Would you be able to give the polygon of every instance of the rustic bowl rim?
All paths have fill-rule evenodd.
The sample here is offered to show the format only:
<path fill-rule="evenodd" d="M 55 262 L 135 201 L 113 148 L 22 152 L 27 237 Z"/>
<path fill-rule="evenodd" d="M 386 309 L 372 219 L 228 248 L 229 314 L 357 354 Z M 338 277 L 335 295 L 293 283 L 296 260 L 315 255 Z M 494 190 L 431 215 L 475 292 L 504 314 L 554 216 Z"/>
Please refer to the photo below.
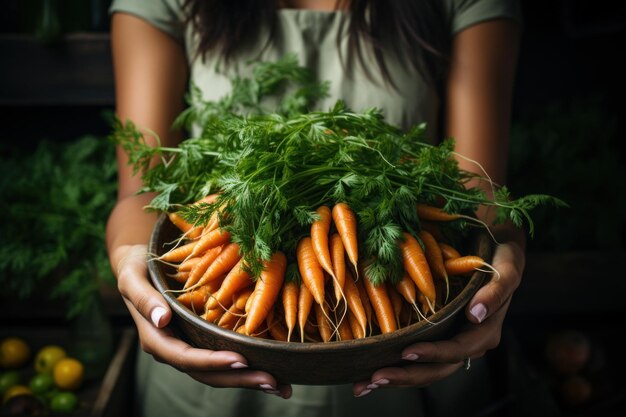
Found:
<path fill-rule="evenodd" d="M 314 351 L 320 353 L 359 349 L 372 345 L 379 345 L 387 343 L 396 343 L 402 339 L 413 339 L 433 328 L 455 318 L 460 310 L 464 308 L 485 281 L 486 273 L 482 271 L 476 271 L 468 280 L 466 284 L 458 295 L 435 313 L 429 317 L 428 321 L 423 320 L 398 329 L 392 333 L 374 335 L 359 339 L 340 341 L 318 342 L 281 341 L 245 335 L 219 326 L 203 319 L 176 299 L 166 284 L 167 279 L 160 269 L 164 264 L 153 258 L 148 260 L 149 276 L 154 287 L 158 290 L 178 316 L 189 323 L 216 336 L 238 343 L 253 347 L 265 349 L 273 349 L 285 352 L 309 352 Z M 158 237 L 165 223 L 169 222 L 169 218 L 166 213 L 161 213 L 154 226 L 149 244 L 148 253 L 159 255 Z M 489 245 L 487 233 L 478 233 L 476 247 Z"/>

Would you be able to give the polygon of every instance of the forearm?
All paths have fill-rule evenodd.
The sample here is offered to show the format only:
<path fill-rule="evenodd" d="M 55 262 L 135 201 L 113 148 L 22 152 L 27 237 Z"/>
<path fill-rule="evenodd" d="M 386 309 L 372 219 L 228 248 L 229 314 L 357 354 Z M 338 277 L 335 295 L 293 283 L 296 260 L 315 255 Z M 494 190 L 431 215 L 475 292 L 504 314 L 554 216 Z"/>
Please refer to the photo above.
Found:
<path fill-rule="evenodd" d="M 123 123 L 131 121 L 145 134 L 144 138 L 147 143 L 154 144 L 158 141 L 164 146 L 176 146 L 181 137 L 180 132 L 173 131 L 171 127 L 174 119 L 183 110 L 187 75 L 187 66 L 183 47 L 172 38 L 141 19 L 131 15 L 116 12 L 112 19 L 112 46 L 116 93 L 116 114 Z M 141 244 L 146 245 L 157 217 L 155 213 L 148 212 L 143 208 L 154 198 L 154 194 L 137 194 L 143 185 L 141 174 L 134 171 L 134 167 L 129 165 L 127 156 L 119 146 L 117 152 L 119 185 L 116 205 L 109 218 L 107 226 L 107 243 L 111 264 L 115 272 L 128 247 Z M 161 162 L 155 158 L 154 164 Z"/>
<path fill-rule="evenodd" d="M 152 194 L 140 194 L 127 196 L 118 200 L 108 219 L 106 234 L 106 242 L 110 260 L 114 272 L 117 272 L 117 266 L 123 257 L 124 250 L 118 249 L 139 244 L 147 245 L 155 222 L 157 218 L 156 213 L 146 211 L 144 208 L 151 200 L 155 196 Z"/>

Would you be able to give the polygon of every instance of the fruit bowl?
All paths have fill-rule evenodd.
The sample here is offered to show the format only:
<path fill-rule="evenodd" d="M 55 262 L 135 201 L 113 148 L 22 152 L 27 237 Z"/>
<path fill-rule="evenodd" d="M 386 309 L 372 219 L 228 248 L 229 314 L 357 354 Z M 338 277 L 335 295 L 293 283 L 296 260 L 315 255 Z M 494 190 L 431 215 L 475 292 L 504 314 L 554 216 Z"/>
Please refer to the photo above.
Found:
<path fill-rule="evenodd" d="M 446 339 L 453 335 L 456 328 L 466 320 L 462 310 L 486 279 L 487 273 L 480 271 L 474 272 L 456 296 L 428 318 L 386 334 L 376 335 L 354 340 L 304 343 L 280 341 L 244 335 L 218 326 L 203 319 L 179 302 L 170 290 L 179 289 L 181 285 L 167 275 L 174 273 L 174 267 L 152 259 L 148 264 L 150 277 L 155 288 L 162 293 L 173 311 L 173 325 L 179 332 L 181 338 L 193 346 L 206 349 L 235 351 L 246 357 L 250 368 L 270 372 L 281 383 L 312 385 L 325 385 L 349 383 L 368 378 L 378 368 L 403 364 L 401 353 L 404 348 L 416 342 Z M 149 244 L 149 254 L 162 255 L 180 235 L 180 230 L 172 224 L 166 215 L 162 214 L 155 225 Z M 487 260 L 491 259 L 492 244 L 488 234 L 477 231 L 470 239 L 469 252 Z"/>

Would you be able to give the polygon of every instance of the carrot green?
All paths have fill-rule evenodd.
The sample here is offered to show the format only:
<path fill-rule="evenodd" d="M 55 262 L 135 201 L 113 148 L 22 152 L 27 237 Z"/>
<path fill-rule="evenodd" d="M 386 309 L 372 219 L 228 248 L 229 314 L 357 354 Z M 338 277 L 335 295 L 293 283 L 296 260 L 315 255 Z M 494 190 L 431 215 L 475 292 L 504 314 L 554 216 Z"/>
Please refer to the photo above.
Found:
<path fill-rule="evenodd" d="M 380 109 L 353 112 L 341 100 L 326 111 L 312 110 L 315 102 L 326 90 L 326 84 L 312 82 L 313 78 L 291 55 L 277 62 L 259 64 L 251 80 L 234 79 L 232 93 L 219 102 L 204 103 L 196 92 L 190 108 L 178 120 L 179 125 L 200 125 L 200 135 L 184 140 L 177 148 L 151 147 L 144 142 L 142 132 L 130 121 L 116 123 L 113 139 L 126 150 L 135 169 L 142 172 L 144 183 L 143 192 L 159 192 L 150 205 L 150 210 L 177 211 L 190 222 L 207 222 L 211 214 L 225 203 L 227 209 L 221 214 L 220 225 L 231 233 L 233 241 L 239 244 L 253 276 L 259 276 L 263 263 L 277 250 L 294 255 L 297 241 L 309 232 L 318 206 L 346 202 L 355 212 L 359 220 L 360 257 L 368 260 L 368 276 L 375 282 L 402 278 L 402 258 L 397 244 L 405 230 L 415 235 L 421 228 L 416 212 L 416 204 L 443 201 L 445 211 L 470 215 L 481 205 L 497 208 L 498 221 L 509 219 L 517 226 L 527 225 L 531 234 L 534 230 L 530 212 L 536 206 L 546 204 L 564 205 L 559 199 L 545 195 L 528 195 L 514 200 L 506 188 L 493 184 L 495 194 L 491 199 L 480 189 L 465 186 L 478 175 L 459 169 L 454 152 L 454 140 L 449 137 L 436 146 L 428 141 L 424 124 L 418 125 L 405 132 L 385 122 Z M 191 206 L 187 204 L 215 191 L 220 193 L 216 203 Z M 460 219 L 446 225 L 458 234 L 473 224 L 466 219 Z M 271 111 L 263 106 L 263 99 L 271 96 L 278 99 L 278 105 Z M 149 169 L 149 162 L 155 156 L 164 162 Z"/>

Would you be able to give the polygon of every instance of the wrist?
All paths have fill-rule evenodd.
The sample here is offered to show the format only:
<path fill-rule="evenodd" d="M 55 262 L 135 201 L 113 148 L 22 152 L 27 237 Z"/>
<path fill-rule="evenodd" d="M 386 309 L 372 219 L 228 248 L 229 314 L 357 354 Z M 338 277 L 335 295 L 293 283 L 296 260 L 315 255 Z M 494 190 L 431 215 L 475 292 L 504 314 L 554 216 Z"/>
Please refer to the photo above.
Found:
<path fill-rule="evenodd" d="M 523 228 L 515 226 L 512 222 L 507 222 L 505 223 L 496 225 L 491 227 L 490 229 L 498 244 L 505 243 L 512 244 L 518 246 L 521 252 L 525 253 L 526 247 L 527 237 L 525 232 Z"/>

